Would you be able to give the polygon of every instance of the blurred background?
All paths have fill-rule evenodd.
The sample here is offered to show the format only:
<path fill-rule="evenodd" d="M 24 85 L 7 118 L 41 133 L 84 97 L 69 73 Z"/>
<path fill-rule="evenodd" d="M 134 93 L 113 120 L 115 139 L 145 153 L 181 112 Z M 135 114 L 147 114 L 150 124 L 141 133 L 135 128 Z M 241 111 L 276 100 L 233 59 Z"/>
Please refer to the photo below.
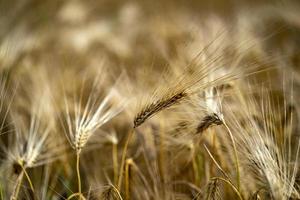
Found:
<path fill-rule="evenodd" d="M 264 54 L 270 54 L 277 57 L 281 55 L 286 61 L 293 62 L 292 68 L 299 66 L 300 30 L 299 1 L 240 1 L 236 0 L 188 1 L 159 0 L 151 1 L 124 1 L 112 0 L 86 1 L 72 0 L 68 1 L 56 0 L 47 1 L 29 0 L 1 0 L 0 5 L 0 68 L 15 68 L 27 66 L 56 68 L 63 67 L 83 68 L 96 65 L 106 59 L 106 64 L 114 68 L 136 70 L 145 67 L 153 66 L 161 68 L 175 57 L 194 56 L 200 49 L 201 45 L 210 41 L 220 32 L 228 32 L 224 41 L 232 46 L 237 46 L 244 42 L 258 40 L 256 47 L 257 51 Z"/>
<path fill-rule="evenodd" d="M 82 81 L 82 74 L 88 73 L 92 74 L 100 68 L 106 68 L 103 78 L 105 82 L 104 88 L 109 89 L 119 77 L 123 78 L 117 88 L 124 97 L 150 94 L 162 73 L 168 70 L 177 75 L 208 45 L 212 43 L 219 55 L 234 62 L 237 57 L 241 59 L 235 62 L 246 68 L 253 65 L 273 70 L 255 75 L 253 79 L 269 82 L 269 87 L 276 90 L 284 84 L 290 87 L 296 100 L 300 95 L 300 0 L 197 0 L 138 0 L 134 1 L 108 0 L 0 0 L 0 74 L 8 73 L 8 79 L 20 83 L 14 103 L 16 108 L 14 112 L 24 114 L 26 120 L 30 116 L 28 107 L 37 100 L 48 83 L 54 95 L 60 97 L 60 89 L 55 82 L 62 81 L 64 85 L 75 85 Z M 190 187 L 189 182 L 202 188 L 206 186 L 212 174 L 220 174 L 202 146 L 191 140 L 196 153 L 191 153 L 191 147 L 170 136 L 170 145 L 162 149 L 169 152 L 165 171 L 172 181 L 184 180 L 187 186 L 174 186 L 169 199 L 197 199 L 198 187 Z M 160 189 L 165 183 L 163 179 L 164 171 L 157 172 L 158 164 L 164 157 L 160 157 L 159 128 L 169 118 L 167 114 L 165 119 L 155 121 L 145 126 L 136 136 L 136 142 L 129 150 L 131 156 L 128 162 L 135 162 L 135 166 L 144 177 L 140 178 L 135 189 L 142 192 L 136 192 L 133 199 L 139 199 L 148 192 L 148 199 L 167 199 L 165 194 L 151 195 Z M 113 179 L 111 152 L 111 142 L 99 150 L 104 156 L 99 157 L 99 151 L 92 151 L 86 156 L 81 167 L 83 176 L 83 191 L 88 191 L 92 182 L 97 190 Z M 53 165 L 43 166 L 56 171 L 55 181 L 49 183 L 54 189 L 50 192 L 54 199 L 65 198 L 71 194 L 66 185 L 76 192 L 76 177 L 73 166 L 74 158 L 67 150 L 65 156 Z M 124 114 L 102 129 L 117 137 L 120 161 L 125 136 L 132 125 L 135 110 L 129 107 Z M 152 177 L 151 170 L 147 171 L 151 166 L 157 176 L 150 188 L 142 186 L 141 182 Z M 203 169 L 195 169 L 191 154 L 203 163 Z M 143 147 L 149 159 L 154 164 L 149 167 L 147 162 L 140 157 Z M 224 198 L 231 199 L 237 196 L 225 186 Z M 243 182 L 244 192 L 248 189 L 247 172 Z M 43 104 L 50 120 L 52 110 L 47 110 L 47 100 Z M 195 180 L 197 170 L 206 178 Z M 218 155 L 218 150 L 226 152 L 221 144 L 214 149 Z M 209 135 L 205 141 L 210 144 L 213 140 Z M 281 90 L 276 97 L 286 95 Z M 179 151 L 176 141 L 183 147 Z M 61 129 L 57 128 L 54 132 L 62 133 Z M 260 186 L 253 186 L 253 193 Z M 228 168 L 233 166 L 229 158 Z M 299 108 L 297 100 L 293 107 Z M 201 156 L 197 157 L 197 151 L 202 152 Z M 44 168 L 37 173 L 44 174 Z M 46 116 L 45 122 L 51 122 Z M 67 141 L 60 142 L 68 146 Z M 300 130 L 297 123 L 295 129 Z M 56 146 L 60 143 L 54 140 Z M 124 194 L 124 187 L 120 192 Z M 181 196 L 181 192 L 187 194 Z M 214 51 L 208 53 L 213 55 Z"/>

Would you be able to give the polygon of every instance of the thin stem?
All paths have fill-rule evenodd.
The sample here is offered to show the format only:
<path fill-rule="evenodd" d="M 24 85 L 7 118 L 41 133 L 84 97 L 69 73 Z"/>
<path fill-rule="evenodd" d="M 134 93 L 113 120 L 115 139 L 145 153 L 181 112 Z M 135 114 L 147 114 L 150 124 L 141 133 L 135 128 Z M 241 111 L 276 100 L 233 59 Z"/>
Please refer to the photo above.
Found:
<path fill-rule="evenodd" d="M 234 154 L 235 160 L 236 169 L 237 187 L 238 191 L 240 191 L 240 174 L 239 163 L 237 151 L 236 145 L 231 131 L 225 122 L 225 120 L 223 123 L 226 128 L 227 129 L 231 140 L 233 145 Z"/>
<path fill-rule="evenodd" d="M 114 184 L 117 184 L 118 178 L 118 148 L 117 143 L 113 143 L 112 148 L 113 163 L 114 177 Z"/>
<path fill-rule="evenodd" d="M 78 185 L 78 194 L 80 194 L 79 196 L 79 200 L 80 200 L 82 195 L 81 194 L 81 183 L 80 168 L 80 152 L 77 152 L 76 157 L 76 169 L 77 173 Z"/>
<path fill-rule="evenodd" d="M 200 175 L 199 170 L 197 157 L 197 153 L 195 152 L 193 152 L 192 160 L 192 164 L 194 173 L 194 182 L 196 186 L 200 186 Z"/>
<path fill-rule="evenodd" d="M 212 130 L 208 130 L 209 132 L 210 137 L 212 144 L 212 148 L 215 153 L 214 149 L 215 150 L 216 149 L 215 146 L 215 136 L 214 138 L 215 134 Z M 213 162 L 209 162 L 210 168 L 209 167 L 210 171 L 210 174 L 214 174 L 214 170 L 215 166 Z M 206 148 L 205 144 L 204 147 Z"/>
<path fill-rule="evenodd" d="M 122 156 L 121 164 L 120 169 L 119 177 L 117 187 L 117 188 L 119 191 L 122 185 L 123 174 L 125 161 L 127 153 L 128 145 L 130 141 L 134 131 L 134 129 L 133 129 L 129 131 L 125 144 L 123 149 Z"/>
<path fill-rule="evenodd" d="M 0 194 L 1 200 L 4 200 L 3 195 L 2 188 L 0 184 Z"/>
<path fill-rule="evenodd" d="M 19 176 L 17 182 L 17 183 L 14 188 L 13 194 L 11 195 L 10 200 L 15 200 L 19 197 L 18 196 L 20 189 L 21 184 L 23 179 L 24 173 L 24 171 L 22 171 Z"/>
<path fill-rule="evenodd" d="M 131 166 L 133 161 L 130 158 L 126 160 L 125 169 L 125 200 L 130 200 L 131 194 L 131 186 L 130 188 L 131 182 Z"/>
<path fill-rule="evenodd" d="M 31 191 L 32 189 L 33 195 L 34 193 L 34 188 L 31 180 L 26 170 L 22 164 L 21 166 L 23 171 L 29 184 Z"/>
<path fill-rule="evenodd" d="M 229 179 L 229 177 L 225 171 L 224 171 L 220 165 L 213 156 L 205 144 L 204 146 L 205 150 L 206 150 L 213 162 L 226 178 Z"/>
<path fill-rule="evenodd" d="M 162 197 L 165 197 L 165 182 L 166 184 L 165 170 L 164 165 L 165 167 L 165 159 L 164 146 L 165 146 L 164 142 L 165 136 L 165 132 L 164 121 L 161 121 L 160 125 L 159 138 L 159 155 L 158 153 L 159 158 L 158 162 L 160 177 L 160 181 L 162 182 L 161 189 L 162 193 Z"/>

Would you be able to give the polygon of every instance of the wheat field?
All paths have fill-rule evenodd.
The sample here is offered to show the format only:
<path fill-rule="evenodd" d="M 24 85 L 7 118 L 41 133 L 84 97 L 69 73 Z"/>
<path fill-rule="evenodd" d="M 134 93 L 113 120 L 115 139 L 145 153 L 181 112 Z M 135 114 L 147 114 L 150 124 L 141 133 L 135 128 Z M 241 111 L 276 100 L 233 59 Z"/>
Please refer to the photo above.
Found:
<path fill-rule="evenodd" d="M 210 1 L 156 0 L 150 1 L 92 0 L 1 0 L 0 8 L 0 199 L 67 200 L 215 200 L 219 199 L 238 200 L 289 200 L 300 199 L 300 125 L 300 3 L 296 1 L 260 1 L 214 0 Z"/>

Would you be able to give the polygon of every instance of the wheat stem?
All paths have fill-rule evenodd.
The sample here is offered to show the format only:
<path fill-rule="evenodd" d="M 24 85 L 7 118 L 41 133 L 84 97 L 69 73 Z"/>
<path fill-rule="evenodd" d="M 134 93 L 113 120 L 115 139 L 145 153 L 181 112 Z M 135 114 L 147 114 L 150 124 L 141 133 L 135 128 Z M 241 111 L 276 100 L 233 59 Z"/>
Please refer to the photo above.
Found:
<path fill-rule="evenodd" d="M 130 130 L 127 136 L 123 150 L 122 155 L 120 169 L 119 177 L 117 187 L 117 188 L 119 191 L 122 185 L 123 174 L 125 161 L 127 153 L 128 145 L 132 137 L 134 130 L 133 128 L 132 130 Z"/>
<path fill-rule="evenodd" d="M 131 194 L 131 188 L 130 186 L 131 182 L 130 178 L 131 180 L 131 171 L 132 159 L 128 159 L 126 160 L 125 169 L 125 200 L 130 200 Z"/>
<path fill-rule="evenodd" d="M 18 193 L 19 195 L 20 187 L 24 176 L 24 174 L 29 184 L 31 190 L 34 196 L 34 188 L 31 180 L 26 170 L 23 165 L 24 164 L 20 164 L 20 166 L 22 169 L 22 171 L 18 178 L 18 182 L 14 190 L 14 192 L 11 197 L 12 200 L 14 200 L 18 198 Z"/>
<path fill-rule="evenodd" d="M 118 147 L 116 143 L 113 143 L 112 146 L 112 151 L 113 163 L 114 179 L 114 184 L 117 184 L 118 178 Z"/>
<path fill-rule="evenodd" d="M 233 135 L 231 131 L 225 121 L 223 121 L 223 123 L 229 134 L 230 138 L 232 142 L 234 152 L 234 156 L 236 168 L 236 172 L 237 186 L 238 191 L 240 191 L 240 174 L 239 163 L 237 151 L 236 145 L 234 140 Z"/>
<path fill-rule="evenodd" d="M 20 189 L 21 184 L 23 179 L 24 173 L 24 171 L 22 171 L 18 177 L 17 183 L 14 188 L 13 194 L 11 195 L 10 200 L 15 200 L 19 197 L 18 196 Z"/>
<path fill-rule="evenodd" d="M 195 151 L 193 154 L 192 163 L 194 174 L 194 182 L 196 186 L 200 186 L 200 175 L 199 170 L 197 157 L 197 153 Z"/>
<path fill-rule="evenodd" d="M 1 200 L 5 199 L 3 197 L 3 193 L 1 185 L 0 187 L 0 196 Z"/>
<path fill-rule="evenodd" d="M 80 168 L 80 152 L 77 152 L 76 157 L 76 169 L 77 173 L 78 185 L 78 193 L 81 194 L 81 183 Z M 80 195 L 79 198 L 79 200 L 81 200 L 81 196 L 83 195 Z"/>
<path fill-rule="evenodd" d="M 34 190 L 32 182 L 28 174 L 23 165 L 21 165 L 21 167 L 24 173 L 29 184 L 31 191 L 32 189 L 32 191 L 34 195 Z"/>
<path fill-rule="evenodd" d="M 166 176 L 164 165 L 165 167 L 165 156 L 164 149 L 165 143 L 164 145 L 165 135 L 165 129 L 163 120 L 160 124 L 159 141 L 159 157 L 158 164 L 160 176 L 161 182 L 163 183 L 162 186 L 162 195 L 165 196 L 165 185 L 166 179 L 165 174 Z"/>

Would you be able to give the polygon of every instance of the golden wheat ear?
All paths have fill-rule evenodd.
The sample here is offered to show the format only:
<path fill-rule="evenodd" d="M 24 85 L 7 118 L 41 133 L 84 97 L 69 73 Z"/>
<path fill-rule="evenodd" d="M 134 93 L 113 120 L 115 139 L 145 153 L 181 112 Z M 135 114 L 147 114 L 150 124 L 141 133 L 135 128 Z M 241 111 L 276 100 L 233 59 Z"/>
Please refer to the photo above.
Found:
<path fill-rule="evenodd" d="M 221 119 L 219 118 L 217 114 L 211 114 L 213 115 L 209 115 L 205 116 L 197 127 L 197 133 L 201 133 L 210 127 L 214 125 L 222 125 L 223 123 Z"/>
<path fill-rule="evenodd" d="M 186 93 L 183 91 L 172 95 L 169 96 L 171 97 L 166 97 L 161 99 L 146 106 L 135 116 L 134 121 L 134 128 L 136 128 L 142 124 L 148 119 L 150 118 L 157 113 L 178 103 L 186 97 L 187 97 L 187 93 Z"/>
<path fill-rule="evenodd" d="M 100 73 L 95 77 L 91 77 L 92 81 L 91 88 L 88 88 L 83 81 L 80 85 L 80 94 L 76 96 L 74 93 L 75 99 L 69 99 L 65 94 L 64 103 L 65 114 L 63 120 L 65 120 L 67 124 L 63 124 L 64 131 L 71 146 L 76 152 L 80 152 L 85 146 L 88 142 L 90 138 L 100 127 L 108 122 L 117 115 L 122 112 L 125 106 L 125 100 L 120 95 L 116 88 L 112 87 L 109 88 L 107 93 L 105 92 L 101 83 Z M 112 102 L 116 102 L 115 104 Z"/>
<path fill-rule="evenodd" d="M 145 103 L 135 117 L 133 121 L 134 128 L 136 128 L 143 124 L 144 122 L 158 113 L 162 111 L 175 105 L 179 104 L 202 91 L 208 88 L 216 86 L 225 82 L 233 79 L 237 77 L 234 73 L 230 73 L 214 78 L 216 79 L 208 80 L 206 78 L 210 72 L 211 73 L 219 68 L 214 67 L 212 68 L 197 70 L 185 74 L 181 77 L 174 79 L 178 79 L 177 83 L 166 85 L 161 86 L 156 89 L 153 95 L 149 97 L 148 103 Z"/>
<path fill-rule="evenodd" d="M 221 90 L 220 86 L 228 86 L 230 81 L 243 77 L 249 76 L 260 72 L 257 65 L 253 64 L 252 66 L 238 66 L 244 54 L 233 55 L 232 58 L 225 57 L 223 52 L 217 48 L 212 48 L 209 45 L 201 51 L 185 68 L 181 69 L 181 73 L 176 72 L 163 74 L 162 79 L 158 81 L 160 85 L 156 88 L 152 94 L 148 96 L 147 100 L 143 104 L 137 113 L 133 121 L 133 127 L 136 128 L 155 115 L 160 112 L 175 105 L 179 104 L 193 96 L 205 91 L 210 88 L 216 88 Z M 219 123 L 216 119 L 214 123 Z M 212 120 L 205 119 L 207 122 Z M 222 67 L 224 66 L 231 66 L 229 67 Z M 209 91 L 212 92 L 212 89 Z"/>

